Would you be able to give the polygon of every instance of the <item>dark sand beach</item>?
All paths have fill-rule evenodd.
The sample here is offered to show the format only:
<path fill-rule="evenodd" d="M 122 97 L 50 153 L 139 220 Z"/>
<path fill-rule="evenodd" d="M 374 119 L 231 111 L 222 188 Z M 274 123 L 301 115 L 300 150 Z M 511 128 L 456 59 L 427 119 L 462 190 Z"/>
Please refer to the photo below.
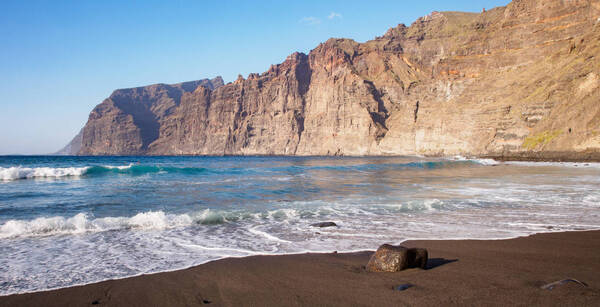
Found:
<path fill-rule="evenodd" d="M 422 306 L 475 305 L 541 305 L 598 306 L 600 302 L 600 231 L 550 233 L 505 240 L 453 240 L 407 241 L 403 245 L 410 247 L 424 247 L 429 249 L 428 270 L 411 269 L 396 273 L 367 273 L 364 268 L 373 252 L 281 255 L 223 259 L 183 270 L 135 277 L 49 291 L 0 297 L 0 306 L 187 306 L 208 304 L 214 306 L 290 306 L 303 305 L 340 306 L 344 305 L 383 306 L 416 305 Z M 570 277 L 586 283 L 588 288 L 572 282 L 557 286 L 551 290 L 540 289 L 543 285 Z M 393 290 L 399 285 L 408 283 L 415 286 L 403 291 Z"/>

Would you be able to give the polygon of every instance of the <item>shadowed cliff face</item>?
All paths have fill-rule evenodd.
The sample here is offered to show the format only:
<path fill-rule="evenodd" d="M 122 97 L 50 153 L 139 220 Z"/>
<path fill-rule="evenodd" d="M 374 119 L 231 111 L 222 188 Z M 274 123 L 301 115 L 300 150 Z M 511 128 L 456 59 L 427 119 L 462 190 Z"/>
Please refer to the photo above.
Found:
<path fill-rule="evenodd" d="M 414 22 L 410 27 L 400 25 L 387 31 L 385 35 L 362 44 L 348 39 L 331 39 L 312 50 L 308 55 L 296 53 L 261 74 L 253 74 L 224 86 L 220 78 L 172 85 L 158 85 L 117 91 L 93 110 L 83 132 L 80 154 L 191 154 L 214 155 L 234 154 L 323 155 L 383 155 L 387 154 L 462 155 L 480 155 L 509 157 L 599 157 L 600 144 L 600 0 L 515 0 L 505 7 L 496 8 L 483 13 L 435 12 Z"/>
<path fill-rule="evenodd" d="M 83 155 L 92 154 L 145 154 L 150 144 L 156 140 L 159 136 L 160 123 L 174 112 L 180 104 L 183 95 L 200 87 L 211 89 L 217 88 L 223 85 L 221 77 L 210 80 L 206 79 L 197 81 L 186 82 L 172 85 L 158 84 L 137 88 L 117 90 L 108 98 L 94 108 L 89 117 L 82 134 L 81 148 L 78 153 Z"/>

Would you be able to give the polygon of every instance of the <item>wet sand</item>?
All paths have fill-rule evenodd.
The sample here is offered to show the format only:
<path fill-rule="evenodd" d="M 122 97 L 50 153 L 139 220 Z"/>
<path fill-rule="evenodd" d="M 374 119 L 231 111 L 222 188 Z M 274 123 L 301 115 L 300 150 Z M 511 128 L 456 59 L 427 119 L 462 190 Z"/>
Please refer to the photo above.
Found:
<path fill-rule="evenodd" d="M 412 269 L 395 273 L 371 273 L 363 270 L 373 251 L 353 253 L 306 254 L 273 256 L 256 256 L 241 258 L 229 258 L 211 262 L 184 270 L 147 275 L 56 290 L 0 297 L 0 306 L 192 306 L 197 305 L 224 306 L 391 306 L 414 305 L 421 306 L 480 305 L 541 305 L 600 306 L 600 231 L 540 234 L 508 240 L 408 241 L 402 244 L 409 247 L 426 247 L 429 251 L 428 270 Z M 552 290 L 543 290 L 540 286 L 567 278 L 572 278 L 587 283 L 587 288 L 572 282 L 557 286 Z M 408 283 L 415 285 L 403 291 L 393 290 L 399 285 Z"/>

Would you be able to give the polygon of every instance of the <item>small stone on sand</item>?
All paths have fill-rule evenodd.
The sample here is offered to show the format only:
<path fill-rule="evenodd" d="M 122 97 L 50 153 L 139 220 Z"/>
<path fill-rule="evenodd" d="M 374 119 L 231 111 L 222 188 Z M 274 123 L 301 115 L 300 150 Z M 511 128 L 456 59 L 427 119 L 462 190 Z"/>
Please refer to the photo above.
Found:
<path fill-rule="evenodd" d="M 411 287 L 413 287 L 413 285 L 409 283 L 405 284 L 402 284 L 394 288 L 394 289 L 399 291 L 403 291 Z"/>
<path fill-rule="evenodd" d="M 333 227 L 337 226 L 337 224 L 333 222 L 318 222 L 320 223 L 316 223 L 309 225 L 313 227 L 318 227 L 322 228 L 327 227 Z"/>

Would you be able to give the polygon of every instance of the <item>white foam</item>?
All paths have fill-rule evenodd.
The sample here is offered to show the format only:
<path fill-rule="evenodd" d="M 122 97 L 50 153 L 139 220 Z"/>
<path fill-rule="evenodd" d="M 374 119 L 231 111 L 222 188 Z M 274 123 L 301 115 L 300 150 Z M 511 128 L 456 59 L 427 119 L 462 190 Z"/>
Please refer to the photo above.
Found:
<path fill-rule="evenodd" d="M 42 217 L 31 220 L 9 220 L 0 226 L 0 238 L 8 238 L 76 234 L 124 229 L 143 230 L 162 230 L 190 226 L 196 224 L 221 224 L 227 222 L 228 217 L 236 218 L 247 216 L 257 219 L 282 220 L 298 217 L 298 213 L 292 209 L 272 211 L 265 214 L 250 214 L 246 212 L 220 212 L 206 209 L 200 211 L 181 214 L 167 214 L 162 211 L 154 211 L 142 212 L 130 217 L 104 217 L 95 219 L 84 213 L 79 213 L 72 217 L 55 216 L 51 217 Z M 266 233 L 255 232 L 259 234 L 268 237 Z"/>
<path fill-rule="evenodd" d="M 586 195 L 583 199 L 582 203 L 589 206 L 594 207 L 600 207 L 600 195 L 595 194 L 597 195 L 589 194 L 591 195 Z"/>
<path fill-rule="evenodd" d="M 293 243 L 290 241 L 281 239 L 266 232 L 259 230 L 256 228 L 249 228 L 248 231 L 253 234 L 265 237 L 266 238 L 269 240 L 284 243 Z"/>
<path fill-rule="evenodd" d="M 508 161 L 503 163 L 507 164 L 521 166 L 539 166 L 562 167 L 567 167 L 588 168 L 600 168 L 600 163 L 596 162 L 544 162 L 522 161 Z"/>
<path fill-rule="evenodd" d="M 565 162 L 537 161 L 507 161 L 501 162 L 493 159 L 483 158 L 472 158 L 458 155 L 446 159 L 457 161 L 472 161 L 482 165 L 494 165 L 503 164 L 523 166 L 532 166 L 537 167 L 541 166 L 564 167 L 596 168 L 600 168 L 600 162 Z"/>
<path fill-rule="evenodd" d="M 76 234 L 122 229 L 144 229 L 148 230 L 153 229 L 161 230 L 163 229 L 191 225 L 194 221 L 188 214 L 174 215 L 168 215 L 161 211 L 150 211 L 137 214 L 132 217 L 109 217 L 94 219 L 90 219 L 87 214 L 81 213 L 69 218 L 60 216 L 48 217 L 42 217 L 31 220 L 10 220 L 0 226 L 0 238 L 26 237 L 55 235 Z"/>
<path fill-rule="evenodd" d="M 267 216 L 270 218 L 277 219 L 283 219 L 296 218 L 299 216 L 299 212 L 295 209 L 285 208 L 287 209 L 283 209 L 273 210 L 267 212 Z"/>
<path fill-rule="evenodd" d="M 413 200 L 405 202 L 394 204 L 382 204 L 382 206 L 391 208 L 396 209 L 401 212 L 413 212 L 434 211 L 446 209 L 450 209 L 450 206 L 446 204 L 442 201 L 438 199 L 426 199 L 424 200 Z"/>
<path fill-rule="evenodd" d="M 458 155 L 448 158 L 448 159 L 456 161 L 470 161 L 483 165 L 496 165 L 501 163 L 493 159 L 475 158 L 471 158 L 463 156 Z"/>
<path fill-rule="evenodd" d="M 94 226 L 90 224 L 85 214 L 80 213 L 70 218 L 66 218 L 58 216 L 54 217 L 45 217 L 37 218 L 31 221 L 13 220 L 8 221 L 0 227 L 0 238 L 5 238 L 27 236 L 34 236 L 69 233 L 74 234 L 92 230 Z"/>
<path fill-rule="evenodd" d="M 21 179 L 40 178 L 56 178 L 61 177 L 76 176 L 80 176 L 84 174 L 90 167 L 78 167 L 58 168 L 42 167 L 34 168 L 30 168 L 18 166 L 19 167 L 7 167 L 9 168 L 0 167 L 0 180 L 5 181 L 9 181 Z"/>
<path fill-rule="evenodd" d="M 476 161 L 474 162 L 484 165 L 496 165 L 500 164 L 500 162 L 493 159 L 472 159 L 472 161 Z"/>
<path fill-rule="evenodd" d="M 165 213 L 161 211 L 157 211 L 155 212 L 151 211 L 151 212 L 140 213 L 132 217 L 128 220 L 128 224 L 135 228 L 152 229 L 164 229 L 169 226 L 169 222 Z"/>
<path fill-rule="evenodd" d="M 207 251 L 230 252 L 243 254 L 250 255 L 257 255 L 262 254 L 262 253 L 254 251 L 241 249 L 232 248 L 214 247 L 209 247 L 197 244 L 196 244 L 179 243 L 179 245 L 187 248 L 204 250 Z M 228 256 L 231 254 L 224 254 Z"/>
<path fill-rule="evenodd" d="M 129 169 L 135 164 L 131 163 L 128 165 L 118 166 L 106 165 L 102 166 L 109 169 L 118 169 L 120 170 Z"/>

